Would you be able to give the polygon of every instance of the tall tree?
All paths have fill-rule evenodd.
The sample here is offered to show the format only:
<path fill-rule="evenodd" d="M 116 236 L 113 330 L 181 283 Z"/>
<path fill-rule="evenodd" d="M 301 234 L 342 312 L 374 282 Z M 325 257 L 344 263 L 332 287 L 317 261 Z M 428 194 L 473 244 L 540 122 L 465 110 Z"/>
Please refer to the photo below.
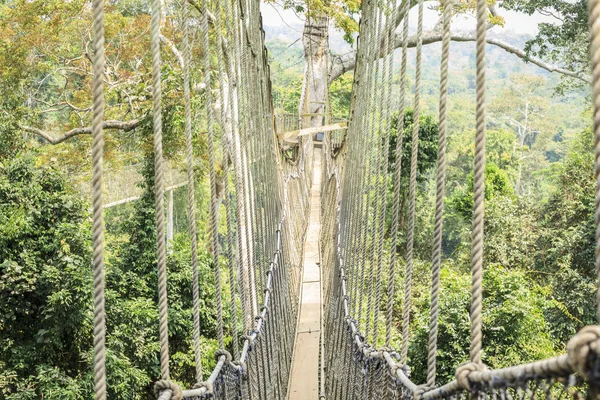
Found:
<path fill-rule="evenodd" d="M 304 124 L 313 126 L 319 122 L 327 101 L 327 92 L 326 87 L 343 74 L 354 69 L 356 61 L 356 50 L 342 55 L 333 54 L 328 44 L 329 30 L 331 22 L 337 27 L 343 29 L 346 38 L 350 43 L 358 27 L 356 20 L 360 10 L 361 2 L 356 0 L 266 0 L 271 3 L 276 3 L 283 7 L 305 15 L 305 22 L 303 36 L 304 51 L 306 64 L 304 79 L 303 94 L 299 108 L 301 114 L 310 114 L 310 118 L 304 120 Z M 542 24 L 540 33 L 534 42 L 530 41 L 525 48 L 520 48 L 495 37 L 487 36 L 487 42 L 517 56 L 526 62 L 534 64 L 550 72 L 557 72 L 568 78 L 571 85 L 583 85 L 589 81 L 589 74 L 585 68 L 587 61 L 582 64 L 575 62 L 576 57 L 587 51 L 587 42 L 579 40 L 568 45 L 578 48 L 574 57 L 559 57 L 557 51 L 552 47 L 557 43 L 562 43 L 564 49 L 570 36 L 568 32 L 577 36 L 586 29 L 587 11 L 578 6 L 567 7 L 567 1 L 561 1 L 561 15 L 566 16 L 573 20 L 562 29 L 558 29 L 546 24 Z M 553 0 L 538 0 L 531 2 L 527 0 L 514 0 L 500 4 L 503 8 L 516 10 L 531 14 L 537 11 L 547 13 Z M 426 45 L 442 41 L 442 25 L 440 20 L 433 28 L 423 33 L 423 44 Z M 396 48 L 401 46 L 401 35 L 396 31 L 404 15 L 400 11 L 402 7 L 401 2 L 395 19 L 390 21 L 386 28 L 394 31 L 394 44 Z M 488 29 L 504 24 L 504 20 L 494 3 L 489 5 L 489 18 Z M 459 42 L 475 41 L 476 37 L 474 32 L 457 32 L 451 32 L 451 40 Z M 472 6 L 457 6 L 455 13 L 472 13 Z M 408 47 L 415 47 L 417 42 L 416 34 L 408 38 Z M 414 0 L 402 0 L 410 2 L 410 9 L 419 3 Z M 586 3 L 582 0 L 577 3 Z M 586 54 L 583 60 L 588 59 Z"/>

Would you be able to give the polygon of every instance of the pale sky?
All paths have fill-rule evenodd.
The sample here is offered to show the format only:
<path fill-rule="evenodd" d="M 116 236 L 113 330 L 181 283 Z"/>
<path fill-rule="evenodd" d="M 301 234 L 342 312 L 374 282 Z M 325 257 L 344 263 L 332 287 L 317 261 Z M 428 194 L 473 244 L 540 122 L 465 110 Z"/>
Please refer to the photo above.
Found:
<path fill-rule="evenodd" d="M 537 27 L 540 22 L 552 22 L 557 21 L 550 17 L 547 17 L 537 14 L 530 16 L 524 14 L 498 9 L 499 14 L 505 18 L 506 24 L 504 28 L 500 27 L 493 28 L 493 32 L 501 35 L 502 30 L 506 30 L 513 31 L 519 34 L 535 35 L 539 29 Z M 270 4 L 263 3 L 261 7 L 263 15 L 263 20 L 266 30 L 270 27 L 282 27 L 287 25 L 291 26 L 290 31 L 301 29 L 303 22 L 291 10 L 285 10 L 276 6 L 277 10 Z M 464 31 L 475 29 L 475 19 L 473 15 L 455 17 L 453 21 L 453 28 Z M 424 24 L 425 29 L 430 28 L 439 20 L 439 14 L 435 11 L 428 8 L 431 2 L 425 2 Z M 417 12 L 417 6 L 411 10 L 410 17 L 411 25 L 416 24 Z"/>

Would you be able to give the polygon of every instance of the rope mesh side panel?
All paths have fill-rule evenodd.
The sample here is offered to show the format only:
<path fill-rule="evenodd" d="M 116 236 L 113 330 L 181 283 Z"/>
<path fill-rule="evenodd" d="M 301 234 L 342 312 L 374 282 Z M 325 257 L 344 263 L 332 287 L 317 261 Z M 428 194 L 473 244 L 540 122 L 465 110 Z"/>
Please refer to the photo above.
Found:
<path fill-rule="evenodd" d="M 600 327 L 587 327 L 569 342 L 567 355 L 497 370 L 485 370 L 481 363 L 481 332 L 483 221 L 483 191 L 485 160 L 485 30 L 488 12 L 485 1 L 477 1 L 477 90 L 474 223 L 472 234 L 472 319 L 471 362 L 456 369 L 456 379 L 436 388 L 436 361 L 441 259 L 447 125 L 449 52 L 452 0 L 444 2 L 442 21 L 442 59 L 440 69 L 440 113 L 432 269 L 432 281 L 428 347 L 420 350 L 428 353 L 427 381 L 420 385 L 412 382 L 407 364 L 410 320 L 410 271 L 415 224 L 416 170 L 418 157 L 420 49 L 423 7 L 419 1 L 419 27 L 417 33 L 417 57 L 408 216 L 407 269 L 404 294 L 404 314 L 400 353 L 393 350 L 395 250 L 398 238 L 400 208 L 402 131 L 404 124 L 404 100 L 409 2 L 363 2 L 349 126 L 338 153 L 326 138 L 324 145 L 325 166 L 322 193 L 322 261 L 325 302 L 325 385 L 323 397 L 333 399 L 425 399 L 508 398 L 531 399 L 577 398 L 595 393 L 591 363 L 598 359 L 593 345 L 600 337 Z M 390 54 L 385 41 L 392 28 L 380 26 L 382 16 L 396 26 L 402 25 L 403 51 L 396 164 L 393 169 L 394 190 L 392 194 L 391 255 L 389 260 L 386 317 L 385 347 L 378 348 L 377 313 L 381 305 L 379 272 L 381 238 L 379 220 L 385 212 L 380 196 L 387 169 L 382 158 L 386 153 L 385 130 L 388 109 L 387 74 L 385 63 Z M 590 4 L 592 34 L 592 58 L 596 72 L 600 51 L 596 34 L 600 6 L 593 0 Z M 600 117 L 594 128 L 600 138 Z M 600 166 L 596 173 L 600 178 Z M 594 82 L 600 77 L 597 72 Z"/>

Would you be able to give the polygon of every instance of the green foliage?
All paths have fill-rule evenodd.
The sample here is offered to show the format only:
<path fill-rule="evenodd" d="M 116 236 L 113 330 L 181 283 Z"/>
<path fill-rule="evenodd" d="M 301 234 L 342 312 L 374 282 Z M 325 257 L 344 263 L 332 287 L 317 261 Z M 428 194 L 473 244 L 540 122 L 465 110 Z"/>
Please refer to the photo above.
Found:
<path fill-rule="evenodd" d="M 115 241 L 114 252 L 109 259 L 106 275 L 107 287 L 108 337 L 107 346 L 116 355 L 114 369 L 109 372 L 110 379 L 116 384 L 108 387 L 112 393 L 111 398 L 146 399 L 150 394 L 139 389 L 145 387 L 150 390 L 148 383 L 160 378 L 160 367 L 157 355 L 160 349 L 157 326 L 158 316 L 157 304 L 156 239 L 154 199 L 154 171 L 152 159 L 148 157 L 143 174 L 145 178 L 143 183 L 144 195 L 134 203 L 132 215 L 122 223 L 122 230 L 127 233 Z M 169 274 L 168 288 L 169 300 L 169 342 L 171 357 L 176 361 L 177 368 L 173 368 L 173 378 L 190 386 L 194 381 L 194 364 L 192 340 L 193 327 L 192 298 L 192 273 L 190 265 L 191 253 L 189 242 L 185 235 L 179 235 L 173 245 L 173 251 L 167 258 Z M 203 322 L 201 334 L 210 339 L 216 337 L 214 275 L 210 266 L 210 256 L 202 252 L 199 256 L 201 291 L 200 317 Z M 215 349 L 215 341 L 206 341 L 203 346 L 203 354 L 212 354 Z M 207 356 L 205 370 L 213 365 L 211 358 Z M 129 377 L 129 381 L 123 382 L 122 376 Z"/>
<path fill-rule="evenodd" d="M 554 344 L 550 336 L 548 324 L 544 317 L 544 309 L 550 304 L 541 290 L 522 270 L 506 269 L 497 265 L 490 265 L 484 270 L 483 338 L 484 345 L 483 362 L 491 368 L 500 368 L 523 363 L 532 360 L 548 358 L 555 354 Z M 470 308 L 470 277 L 467 266 L 449 265 L 441 272 L 440 311 L 438 342 L 438 382 L 448 382 L 454 378 L 455 369 L 460 363 L 468 361 L 470 330 L 469 312 Z M 416 300 L 414 305 L 415 315 L 413 324 L 414 334 L 409 352 L 413 376 L 416 381 L 421 382 L 426 379 L 427 349 L 429 318 L 429 292 L 416 289 L 416 293 L 422 293 Z"/>
<path fill-rule="evenodd" d="M 353 34 L 358 31 L 357 15 L 360 10 L 361 0 L 267 0 L 267 3 L 278 3 L 286 9 L 291 9 L 300 14 L 305 14 L 306 17 L 313 18 L 324 15 L 331 19 L 335 26 L 344 32 L 344 38 L 348 43 L 353 43 L 354 39 Z"/>
<path fill-rule="evenodd" d="M 330 102 L 332 115 L 339 118 L 348 119 L 350 110 L 352 94 L 353 78 L 350 74 L 344 74 L 332 82 L 330 88 Z"/>
<path fill-rule="evenodd" d="M 588 13 L 587 1 L 583 0 L 572 1 L 564 0 L 508 0 L 501 3 L 501 7 L 509 10 L 513 10 L 531 15 L 536 12 L 556 18 L 555 22 L 545 22 L 538 25 L 539 31 L 535 37 L 527 42 L 525 47 L 526 53 L 530 56 L 535 56 L 548 59 L 561 64 L 570 71 L 589 71 L 590 59 L 588 50 L 589 42 Z M 573 86 L 581 87 L 585 83 L 563 76 L 564 84 L 558 88 L 562 91 Z"/>
<path fill-rule="evenodd" d="M 404 123 L 402 131 L 402 158 L 400 204 L 399 239 L 396 250 L 402 253 L 406 246 L 406 223 L 408 208 L 409 184 L 412 142 L 413 120 L 413 110 L 405 110 Z M 437 138 L 438 128 L 437 123 L 431 115 L 420 115 L 419 126 L 419 155 L 417 165 L 417 184 L 424 188 L 425 182 L 430 178 L 430 173 L 436 164 L 437 156 Z M 388 171 L 391 183 L 395 169 L 396 153 L 398 138 L 398 117 L 396 113 L 392 118 L 392 127 L 389 140 Z M 430 241 L 431 237 L 428 230 L 423 229 L 415 236 L 415 248 L 418 253 L 425 254 L 430 248 Z M 419 196 L 416 201 L 424 207 L 418 207 L 420 212 L 417 218 L 419 223 L 430 224 L 430 214 L 426 211 L 432 208 L 424 206 L 429 199 Z M 391 204 L 387 207 L 386 224 L 391 225 L 392 208 Z M 393 184 L 388 186 L 388 202 L 393 201 Z"/>
<path fill-rule="evenodd" d="M 514 192 L 509 180 L 507 173 L 496 165 L 492 163 L 487 163 L 485 169 L 485 183 L 484 198 L 486 202 L 502 196 L 512 196 Z M 467 177 L 466 186 L 455 191 L 451 200 L 451 206 L 466 219 L 470 219 L 472 217 L 474 202 L 474 174 L 472 171 Z"/>
<path fill-rule="evenodd" d="M 536 268 L 550 287 L 556 306 L 547 313 L 556 322 L 553 326 L 553 332 L 559 340 L 564 341 L 584 325 L 595 322 L 595 300 L 593 294 L 595 290 L 595 281 L 594 250 L 595 246 L 594 201 L 595 182 L 594 177 L 594 153 L 593 134 L 589 129 L 579 135 L 558 171 L 556 190 L 547 203 L 541 210 L 541 219 L 539 259 Z"/>
<path fill-rule="evenodd" d="M 33 155 L 21 155 L 12 160 L 4 160 L 0 166 L 0 358 L 0 391 L 6 399 L 58 398 L 71 399 L 80 398 L 81 384 L 85 385 L 87 366 L 81 358 L 91 345 L 90 313 L 90 290 L 91 286 L 89 226 L 84 202 L 72 190 L 63 176 L 53 169 L 36 167 Z"/>
<path fill-rule="evenodd" d="M 85 203 L 75 194 L 63 175 L 54 169 L 37 167 L 33 155 L 20 155 L 13 160 L 4 160 L 0 166 L 0 284 L 0 392 L 6 400 L 90 398 L 92 387 L 91 365 L 92 361 L 90 230 Z M 142 198 L 134 203 L 132 213 L 123 215 L 118 235 L 108 235 L 106 265 L 107 361 L 109 397 L 116 399 L 145 399 L 151 396 L 151 383 L 160 377 L 157 300 L 156 237 L 154 223 L 153 164 L 148 157 Z M 169 331 L 173 378 L 188 386 L 193 384 L 195 377 L 192 337 L 192 280 L 190 244 L 186 235 L 177 235 L 167 261 L 169 272 Z M 201 334 L 209 338 L 215 338 L 215 311 L 214 276 L 208 254 L 202 252 L 199 256 L 201 289 L 200 317 L 203 322 Z M 202 342 L 202 354 L 212 354 L 217 346 L 214 340 L 207 339 Z M 211 357 L 205 357 L 204 369 L 209 370 L 215 364 Z"/>
<path fill-rule="evenodd" d="M 425 115 L 421 114 L 419 121 L 419 156 L 417 166 L 417 178 L 418 182 L 422 182 L 428 177 L 427 173 L 434 167 L 437 159 L 437 143 L 438 125 L 434 118 L 430 115 Z M 401 176 L 405 179 L 409 177 L 410 173 L 411 151 L 412 147 L 413 115 L 413 109 L 407 109 L 404 115 L 404 122 L 402 132 L 402 171 Z M 391 172 L 394 170 L 396 161 L 396 152 L 398 137 L 398 114 L 392 116 L 392 128 L 390 136 L 390 148 L 388 164 Z"/>

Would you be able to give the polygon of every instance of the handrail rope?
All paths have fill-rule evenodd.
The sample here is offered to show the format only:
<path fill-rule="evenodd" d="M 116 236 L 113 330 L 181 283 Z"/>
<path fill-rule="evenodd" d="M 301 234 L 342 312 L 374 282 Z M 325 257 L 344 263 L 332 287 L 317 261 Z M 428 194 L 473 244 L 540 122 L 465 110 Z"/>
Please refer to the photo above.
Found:
<path fill-rule="evenodd" d="M 231 198 L 229 182 L 230 174 L 230 164 L 233 163 L 232 144 L 227 136 L 227 124 L 231 132 L 232 137 L 235 134 L 237 125 L 237 118 L 234 114 L 233 100 L 234 94 L 234 86 L 236 85 L 235 70 L 235 57 L 232 57 L 228 66 L 227 92 L 226 94 L 222 87 L 222 109 L 226 108 L 224 98 L 227 93 L 227 100 L 229 117 L 228 121 L 224 120 L 221 122 L 225 125 L 222 141 L 224 164 L 223 170 L 224 180 L 224 196 L 226 200 L 227 256 L 227 261 L 229 273 L 229 281 L 231 300 L 231 328 L 233 335 L 233 354 L 234 358 L 239 357 L 239 336 L 237 318 L 238 315 L 236 297 L 236 291 L 240 296 L 240 301 L 242 304 L 242 312 L 244 312 L 243 299 L 241 295 L 239 281 L 235 279 L 235 269 L 238 265 L 236 257 L 239 255 L 234 253 L 236 243 L 233 228 L 234 217 L 233 212 L 234 203 Z M 230 0 L 226 0 L 224 8 L 226 31 L 233 32 L 233 27 Z M 217 34 L 222 35 L 222 30 L 219 29 Z M 223 47 L 217 50 L 222 53 Z"/>
<path fill-rule="evenodd" d="M 377 322 L 379 305 L 377 301 L 378 296 L 377 292 L 381 290 L 381 254 L 377 252 L 379 240 L 384 240 L 379 235 L 385 219 L 381 217 L 380 210 L 380 204 L 385 204 L 381 196 L 385 197 L 385 191 L 382 191 L 381 174 L 384 156 L 385 140 L 382 128 L 381 114 L 383 109 L 386 105 L 383 103 L 386 87 L 385 82 L 385 78 L 387 74 L 387 64 L 376 51 L 374 55 L 375 59 L 375 76 L 376 90 L 372 91 L 375 93 L 375 108 L 372 117 L 372 129 L 366 131 L 374 136 L 373 141 L 376 151 L 374 151 L 375 157 L 373 168 L 374 174 L 373 182 L 375 186 L 375 191 L 373 201 L 373 210 L 375 215 L 371 233 L 371 258 L 369 267 L 370 275 L 370 288 L 368 313 L 367 328 L 371 325 L 369 321 L 372 315 L 373 320 L 372 325 L 371 342 L 376 345 L 377 339 Z M 383 29 L 385 8 L 384 10 L 385 2 L 377 6 L 378 21 L 376 39 L 378 43 L 383 42 L 385 30 Z M 368 337 L 368 329 L 365 333 Z M 383 248 L 383 241 L 381 245 Z"/>
<path fill-rule="evenodd" d="M 104 101 L 103 84 L 105 63 L 104 42 L 104 0 L 93 0 L 93 44 L 94 48 L 93 63 L 93 100 L 92 135 L 93 139 L 92 150 L 92 194 L 93 212 L 92 235 L 93 256 L 94 306 L 94 388 L 96 400 L 106 400 L 107 396 L 106 371 L 106 350 L 105 346 L 106 334 L 104 263 L 104 236 L 102 187 L 104 142 L 103 135 Z"/>
<path fill-rule="evenodd" d="M 274 255 L 270 263 L 269 274 L 264 290 L 266 294 L 263 303 L 262 310 L 254 324 L 250 334 L 245 337 L 243 344 L 243 348 L 239 358 L 237 360 L 229 359 L 224 355 L 219 356 L 218 361 L 210 376 L 204 383 L 210 384 L 215 382 L 225 365 L 237 371 L 246 373 L 245 368 L 246 362 L 257 338 L 261 335 L 271 302 L 271 294 L 273 283 L 272 275 L 275 268 L 279 265 L 280 255 L 282 249 L 281 229 L 285 220 L 283 219 L 278 223 L 277 238 L 277 242 L 278 250 Z M 198 388 L 185 390 L 183 392 L 183 398 L 192 398 L 210 393 L 210 385 L 206 385 Z"/>

